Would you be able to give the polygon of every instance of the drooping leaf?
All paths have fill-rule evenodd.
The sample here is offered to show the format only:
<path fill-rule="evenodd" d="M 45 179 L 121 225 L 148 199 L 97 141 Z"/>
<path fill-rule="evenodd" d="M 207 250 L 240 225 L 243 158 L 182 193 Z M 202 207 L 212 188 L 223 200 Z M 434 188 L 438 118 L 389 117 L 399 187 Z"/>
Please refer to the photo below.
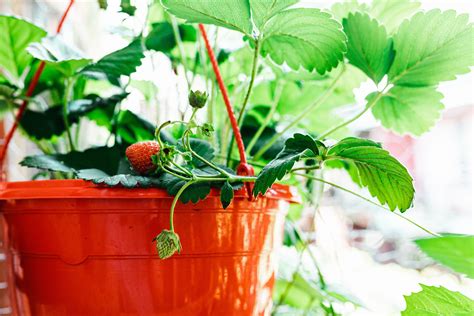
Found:
<path fill-rule="evenodd" d="M 441 101 L 443 95 L 437 91 L 435 87 L 412 87 L 394 86 L 383 96 L 378 101 L 372 109 L 373 116 L 379 120 L 383 126 L 400 134 L 405 134 L 407 133 L 418 136 L 426 132 L 435 125 L 436 121 L 440 118 L 441 111 L 444 107 Z M 371 102 L 376 96 L 375 92 L 367 97 L 367 101 Z"/>
<path fill-rule="evenodd" d="M 403 21 L 408 18 L 418 10 L 421 5 L 419 1 L 407 0 L 373 0 L 370 9 L 367 9 L 370 11 L 370 15 L 378 20 L 386 29 L 389 34 L 393 33 Z"/>
<path fill-rule="evenodd" d="M 111 53 L 105 56 L 95 63 L 87 66 L 79 73 L 95 79 L 107 79 L 113 84 L 119 86 L 120 84 L 119 79 L 121 75 L 128 76 L 135 72 L 136 68 L 141 64 L 141 59 L 144 57 L 141 39 L 139 38 L 133 41 L 127 46 L 124 48 Z"/>
<path fill-rule="evenodd" d="M 350 14 L 343 20 L 344 31 L 348 38 L 348 46 L 346 56 L 351 64 L 357 67 L 366 73 L 375 83 L 379 83 L 388 71 L 393 60 L 394 54 L 392 46 L 392 41 L 388 37 L 384 27 L 378 24 L 376 20 L 371 19 L 369 15 L 360 13 Z"/>
<path fill-rule="evenodd" d="M 309 151 L 313 156 L 317 156 L 319 153 L 318 144 L 310 135 L 294 134 L 293 137 L 286 140 L 284 149 L 276 156 L 277 157 L 265 166 L 257 177 L 253 191 L 254 196 L 258 196 L 260 194 L 265 194 L 267 190 L 271 187 L 276 180 L 280 180 L 290 171 L 293 166 L 303 155 Z"/>
<path fill-rule="evenodd" d="M 469 72 L 469 66 L 474 65 L 474 58 L 473 45 L 469 45 L 474 41 L 474 30 L 467 14 L 456 15 L 455 11 L 451 10 L 443 12 L 439 10 L 432 10 L 426 13 L 422 12 L 416 14 L 409 20 L 403 22 L 393 40 L 396 53 L 394 60 L 389 72 L 389 79 L 391 83 L 407 86 L 425 86 L 436 85 L 442 81 L 455 79 L 457 75 Z"/>
<path fill-rule="evenodd" d="M 414 194 L 413 180 L 404 166 L 393 157 L 385 150 L 381 148 L 378 144 L 368 140 L 352 138 L 342 140 L 331 148 L 328 152 L 329 159 L 334 158 L 341 160 L 346 160 L 354 164 L 358 170 L 362 184 L 367 187 L 372 196 L 377 197 L 381 204 L 387 204 L 393 212 L 397 207 L 402 213 L 411 206 L 413 200 Z"/>
<path fill-rule="evenodd" d="M 153 140 L 156 127 L 155 125 L 134 113 L 128 110 L 121 110 L 118 115 L 116 124 L 115 129 L 116 134 L 120 137 L 120 141 L 127 144 L 131 144 L 142 141 Z"/>
<path fill-rule="evenodd" d="M 403 316 L 423 316 L 446 315 L 472 315 L 474 312 L 474 301 L 460 293 L 451 291 L 443 287 L 428 286 L 426 285 L 420 284 L 422 291 L 405 296 L 406 308 L 401 314 Z"/>
<path fill-rule="evenodd" d="M 33 56 L 33 57 L 46 62 L 66 76 L 70 77 L 78 70 L 89 64 L 91 60 L 84 57 L 82 53 L 77 49 L 65 43 L 64 38 L 60 35 L 44 37 L 40 42 L 30 44 L 27 49 L 27 52 Z"/>
<path fill-rule="evenodd" d="M 83 169 L 76 172 L 77 177 L 84 180 L 91 181 L 96 184 L 102 184 L 113 187 L 118 186 L 122 186 L 127 188 L 148 187 L 163 187 L 159 179 L 155 177 L 150 177 L 131 174 L 122 174 L 110 175 L 98 169 Z"/>
<path fill-rule="evenodd" d="M 47 32 L 40 28 L 24 20 L 10 16 L 0 16 L 0 45 L 0 78 L 2 75 L 14 81 L 18 81 L 22 75 L 24 71 L 30 64 L 33 58 L 25 49 L 32 43 L 35 42 L 46 36 Z M 11 82 L 16 84 L 18 82 Z"/>
<path fill-rule="evenodd" d="M 201 200 L 205 199 L 209 195 L 211 188 L 210 182 L 199 182 L 193 184 L 186 188 L 179 198 L 180 201 L 184 203 L 192 202 L 194 204 Z M 165 173 L 160 176 L 160 180 L 163 186 L 167 191 L 169 195 L 174 196 L 178 193 L 182 186 L 186 184 L 186 181 L 176 177 L 168 173 Z"/>
<path fill-rule="evenodd" d="M 469 277 L 474 279 L 474 236 L 470 235 L 445 235 L 447 236 L 427 238 L 415 240 L 415 242 L 422 251 L 435 260 L 457 272 L 467 275 Z"/>
<path fill-rule="evenodd" d="M 169 53 L 172 49 L 176 47 L 176 41 L 171 23 L 167 22 L 160 22 L 152 24 L 152 29 L 148 35 L 145 40 L 145 44 L 148 50 L 149 49 Z M 197 31 L 193 26 L 189 25 L 180 24 L 178 27 L 180 37 L 183 42 L 192 42 L 196 41 L 197 35 Z"/>
<path fill-rule="evenodd" d="M 211 24 L 235 30 L 250 36 L 252 35 L 252 25 L 250 17 L 250 6 L 248 0 L 230 0 L 210 1 L 180 0 L 162 0 L 162 3 L 166 10 L 172 14 L 189 22 L 196 23 Z"/>
<path fill-rule="evenodd" d="M 277 14 L 266 24 L 263 41 L 261 45 L 261 52 L 263 56 L 269 55 L 273 61 L 280 65 L 286 63 L 291 68 L 296 70 L 301 67 L 311 71 L 315 69 L 321 74 L 336 67 L 341 60 L 346 49 L 346 38 L 339 23 L 332 19 L 330 15 L 317 9 L 300 8 L 296 9 L 289 9 Z"/>
<path fill-rule="evenodd" d="M 91 148 L 81 152 L 75 151 L 65 154 L 43 155 L 38 155 L 25 157 L 20 163 L 22 166 L 41 169 L 50 171 L 69 172 L 75 172 L 82 169 L 98 169 L 108 174 L 116 174 L 120 160 L 124 153 L 120 147 L 116 146 L 112 147 L 99 147 Z"/>
<path fill-rule="evenodd" d="M 297 3 L 299 0 L 249 0 L 252 13 L 252 18 L 255 24 L 258 29 L 263 30 L 265 25 L 268 20 L 281 11 Z"/>
<path fill-rule="evenodd" d="M 61 136 L 66 130 L 66 128 L 63 117 L 63 105 L 57 105 L 51 107 L 45 111 L 39 111 L 27 109 L 24 113 L 20 122 L 20 125 L 25 132 L 31 137 L 38 140 L 46 139 L 50 139 L 55 136 Z M 70 125 L 78 122 L 80 118 L 94 110 L 114 106 L 125 98 L 128 94 L 123 93 L 123 94 L 114 95 L 108 98 L 103 98 L 96 96 L 91 96 L 87 99 L 75 100 L 68 104 L 68 118 Z"/>
<path fill-rule="evenodd" d="M 68 112 L 71 119 L 85 115 L 95 109 L 99 108 L 104 108 L 110 106 L 114 106 L 118 103 L 124 100 L 128 95 L 128 93 L 119 93 L 106 98 L 102 98 L 98 96 L 94 95 L 87 96 L 85 99 L 76 100 L 72 101 L 68 104 Z"/>
<path fill-rule="evenodd" d="M 222 205 L 222 206 L 225 210 L 229 205 L 234 197 L 234 190 L 232 186 L 229 182 L 226 181 L 222 187 L 221 190 L 220 198 Z"/>

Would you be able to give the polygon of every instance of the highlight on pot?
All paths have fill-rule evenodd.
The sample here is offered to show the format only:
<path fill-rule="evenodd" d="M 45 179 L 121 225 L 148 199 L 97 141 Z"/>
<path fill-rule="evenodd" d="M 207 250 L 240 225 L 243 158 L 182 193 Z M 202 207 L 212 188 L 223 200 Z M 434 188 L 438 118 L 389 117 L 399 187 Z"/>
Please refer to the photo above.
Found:
<path fill-rule="evenodd" d="M 474 37 L 470 1 L 388 0 L 357 1 L 241 0 L 64 0 L 8 1 L 0 2 L 0 182 L 1 245 L 0 314 L 19 315 L 410 315 L 474 315 L 474 243 L 472 220 L 473 79 Z"/>

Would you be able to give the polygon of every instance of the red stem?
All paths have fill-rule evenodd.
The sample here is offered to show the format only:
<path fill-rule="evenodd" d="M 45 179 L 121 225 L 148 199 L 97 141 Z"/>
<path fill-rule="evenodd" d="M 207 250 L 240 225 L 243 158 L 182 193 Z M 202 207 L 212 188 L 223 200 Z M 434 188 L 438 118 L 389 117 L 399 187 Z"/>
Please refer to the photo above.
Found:
<path fill-rule="evenodd" d="M 21 105 L 16 115 L 15 120 L 12 126 L 6 135 L 5 140 L 0 152 L 0 169 L 1 171 L 0 176 L 0 180 L 4 181 L 5 176 L 4 169 L 4 163 L 8 149 L 10 143 L 21 119 L 26 109 L 28 104 L 28 100 L 24 100 Z M 42 61 L 39 65 L 28 87 L 27 91 L 25 95 L 28 98 L 32 96 L 35 88 L 45 67 L 45 62 Z M 56 32 L 60 33 L 65 20 L 75 0 L 70 0 L 69 4 L 63 14 L 58 24 Z"/>
<path fill-rule="evenodd" d="M 226 88 L 219 70 L 217 61 L 208 39 L 207 34 L 203 25 L 199 23 L 199 28 L 203 37 L 205 44 L 218 84 L 221 91 L 228 114 L 239 151 L 241 163 L 247 163 L 245 152 L 245 149 L 236 118 L 232 109 Z"/>
<path fill-rule="evenodd" d="M 238 124 L 229 99 L 227 90 L 222 78 L 215 55 L 210 44 L 208 37 L 203 24 L 199 24 L 199 28 L 203 38 L 207 51 L 210 60 L 224 101 L 231 124 L 238 149 L 240 158 L 240 163 L 237 169 L 237 173 L 241 175 L 254 175 L 254 170 L 252 166 L 248 164 L 246 159 L 245 148 Z M 252 198 L 252 192 L 251 183 L 247 182 L 245 184 L 250 201 Z"/>

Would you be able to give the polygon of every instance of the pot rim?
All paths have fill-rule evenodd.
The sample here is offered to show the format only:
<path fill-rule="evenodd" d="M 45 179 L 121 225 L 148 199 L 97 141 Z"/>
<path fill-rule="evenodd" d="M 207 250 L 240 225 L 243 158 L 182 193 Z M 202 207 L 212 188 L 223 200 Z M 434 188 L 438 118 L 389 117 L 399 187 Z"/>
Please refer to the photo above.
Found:
<path fill-rule="evenodd" d="M 43 180 L 8 182 L 0 182 L 0 201 L 11 200 L 46 199 L 62 199 L 66 198 L 77 199 L 102 199 L 106 198 L 121 199 L 172 199 L 173 197 L 168 194 L 165 189 L 155 188 L 138 188 L 110 187 L 99 185 L 80 179 L 68 179 L 64 180 Z M 301 200 L 295 188 L 287 185 L 275 184 L 265 193 L 265 198 L 270 199 L 285 200 L 292 203 L 300 203 Z M 241 199 L 248 198 L 244 189 L 236 190 L 234 197 Z M 209 197 L 220 197 L 220 189 L 212 188 Z"/>

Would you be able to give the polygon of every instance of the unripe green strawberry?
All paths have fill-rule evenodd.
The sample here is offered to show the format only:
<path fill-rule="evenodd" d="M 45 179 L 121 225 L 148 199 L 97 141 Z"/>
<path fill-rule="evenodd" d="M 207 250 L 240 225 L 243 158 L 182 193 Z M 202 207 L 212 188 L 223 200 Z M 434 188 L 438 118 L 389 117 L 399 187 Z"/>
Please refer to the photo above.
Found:
<path fill-rule="evenodd" d="M 157 141 L 146 141 L 145 142 L 141 142 L 130 145 L 126 150 L 126 155 L 133 169 L 140 174 L 144 175 L 154 171 L 156 167 L 152 160 L 152 156 L 158 154 L 160 147 Z"/>
<path fill-rule="evenodd" d="M 156 241 L 156 246 L 160 259 L 165 259 L 171 257 L 176 251 L 180 253 L 182 247 L 181 246 L 180 240 L 178 235 L 172 231 L 164 229 L 154 240 Z"/>

